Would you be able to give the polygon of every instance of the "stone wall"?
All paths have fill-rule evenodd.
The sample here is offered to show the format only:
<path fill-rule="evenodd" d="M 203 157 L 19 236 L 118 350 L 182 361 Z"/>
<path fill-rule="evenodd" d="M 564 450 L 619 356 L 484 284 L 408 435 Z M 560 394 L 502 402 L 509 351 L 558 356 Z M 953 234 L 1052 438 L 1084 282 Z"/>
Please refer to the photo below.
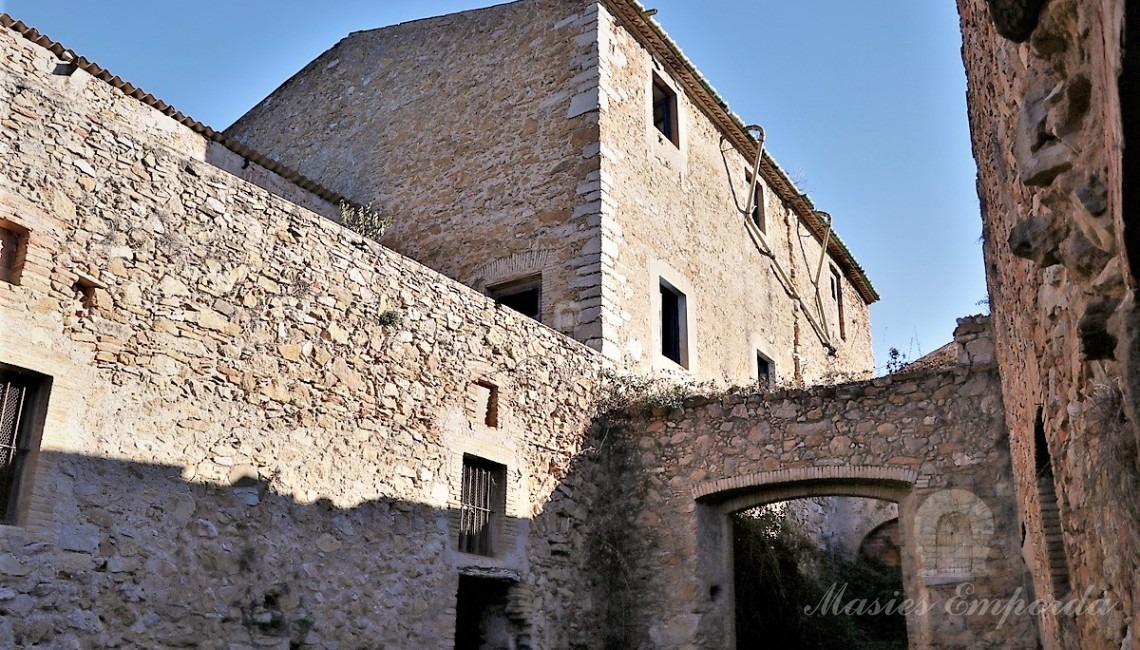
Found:
<path fill-rule="evenodd" d="M 596 7 L 586 1 L 530 0 L 351 34 L 306 67 L 226 131 L 228 135 L 361 203 L 369 203 L 396 218 L 383 243 L 475 289 L 542 272 L 542 322 L 600 349 L 600 238 L 596 199 L 599 161 L 597 117 L 588 110 L 597 94 Z"/>
<path fill-rule="evenodd" d="M 660 354 L 659 308 L 653 302 L 660 276 L 688 293 L 690 369 L 695 375 L 749 383 L 757 378 L 757 351 L 770 359 L 778 382 L 813 384 L 837 375 L 867 377 L 874 370 L 868 307 L 849 281 L 841 281 L 844 323 L 840 332 L 838 303 L 830 292 L 831 269 L 841 267 L 828 256 L 820 279 L 824 319 L 819 318 L 813 282 L 822 246 L 762 176 L 765 234 L 776 262 L 761 252 L 750 233 L 745 214 L 750 186 L 746 179 L 756 161 L 745 158 L 702 111 L 666 67 L 603 6 L 600 23 L 602 172 L 606 221 L 614 223 L 607 235 L 606 263 L 614 269 L 605 291 L 613 297 L 615 330 L 621 334 L 619 354 L 636 364 L 668 368 L 677 366 Z M 676 145 L 653 126 L 651 91 L 653 75 L 676 90 L 678 109 Z M 813 313 L 838 351 L 832 356 L 803 313 Z M 784 269 L 787 284 L 777 275 L 776 263 Z M 787 289 L 803 297 L 806 311 Z"/>
<path fill-rule="evenodd" d="M 595 1 L 530 0 L 351 34 L 300 72 L 226 131 L 232 137 L 362 203 L 371 201 L 397 218 L 384 243 L 478 290 L 541 272 L 541 321 L 640 371 L 675 371 L 682 377 L 745 385 L 757 380 L 757 352 L 769 357 L 779 381 L 811 383 L 839 374 L 868 374 L 873 368 L 867 305 L 848 279 L 840 281 L 841 300 L 830 295 L 832 259 L 822 270 L 822 312 L 838 354 L 831 356 L 803 313 L 818 312 L 812 282 L 822 244 L 768 187 L 766 206 L 774 255 L 790 278 L 779 280 L 768 257 L 758 251 L 744 224 L 744 169 L 752 167 L 681 91 L 681 149 L 655 137 L 648 97 L 651 56 L 604 6 Z M 687 298 L 687 372 L 661 354 L 659 276 L 675 284 Z M 838 322 L 841 301 L 844 317 L 842 336 Z"/>
<path fill-rule="evenodd" d="M 512 579 L 510 619 L 522 647 L 596 647 L 584 528 L 595 478 L 583 456 L 600 355 L 426 268 L 209 164 L 208 145 L 197 133 L 80 70 L 55 76 L 58 61 L 45 49 L 4 28 L 0 34 L 0 212 L 6 227 L 27 229 L 26 254 L 19 284 L 0 283 L 0 363 L 50 376 L 50 396 L 34 470 L 23 480 L 20 525 L 0 528 L 0 647 L 448 647 L 454 636 L 459 573 Z M 493 558 L 483 558 L 455 551 L 461 467 L 466 453 L 505 465 L 507 494 Z"/>
<path fill-rule="evenodd" d="M 781 390 L 759 394 L 737 393 L 688 399 L 680 409 L 643 411 L 610 421 L 616 481 L 604 512 L 629 514 L 598 534 L 616 549 L 609 625 L 612 647 L 734 647 L 730 513 L 768 503 L 817 496 L 869 497 L 897 502 L 903 541 L 902 565 L 907 597 L 930 605 L 929 614 L 908 616 L 908 632 L 912 648 L 1036 648 L 1035 618 L 1011 614 L 1000 624 L 1001 611 L 963 615 L 954 603 L 1025 598 L 1030 583 L 1020 557 L 1018 524 L 998 379 L 993 363 L 966 364 L 805 391 Z M 951 546 L 941 537 L 945 516 L 957 514 L 969 521 L 969 534 Z M 967 549 L 966 570 L 947 569 L 946 555 Z M 980 321 L 966 320 L 962 329 L 969 329 Z"/>
<path fill-rule="evenodd" d="M 1116 604 L 1108 615 L 1042 616 L 1042 638 L 1045 648 L 1121 648 L 1140 643 L 1136 576 L 1140 574 L 1140 515 L 1134 496 L 1140 489 L 1140 455 L 1137 450 L 1136 348 L 1135 279 L 1124 244 L 1130 206 L 1123 203 L 1123 126 L 1119 87 L 1125 7 L 1136 4 L 1122 0 L 1029 2 L 959 0 L 973 146 L 978 165 L 988 283 L 1019 504 L 1018 513 L 1025 529 L 1024 552 L 1039 598 L 1071 603 L 1089 591 Z M 1059 508 L 1060 526 L 1050 523 Z"/>

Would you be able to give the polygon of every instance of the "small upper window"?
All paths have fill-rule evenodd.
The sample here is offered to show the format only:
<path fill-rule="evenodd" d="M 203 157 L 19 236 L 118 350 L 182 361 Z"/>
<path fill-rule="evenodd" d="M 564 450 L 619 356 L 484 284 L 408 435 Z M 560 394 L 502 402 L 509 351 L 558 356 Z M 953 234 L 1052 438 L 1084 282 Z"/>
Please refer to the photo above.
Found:
<path fill-rule="evenodd" d="M 763 388 L 770 387 L 773 381 L 772 370 L 772 365 L 769 359 L 759 352 L 757 352 L 757 381 L 759 386 Z"/>
<path fill-rule="evenodd" d="M 467 407 L 469 418 L 474 422 L 493 428 L 498 426 L 498 409 L 499 391 L 496 385 L 487 381 L 478 381 L 469 385 Z"/>
<path fill-rule="evenodd" d="M 541 275 L 537 274 L 516 280 L 487 287 L 487 294 L 497 302 L 512 309 L 541 322 Z"/>
<path fill-rule="evenodd" d="M 675 145 L 679 144 L 678 131 L 677 94 L 662 80 L 654 74 L 652 81 L 653 118 L 655 128 L 667 139 Z"/>
<path fill-rule="evenodd" d="M 837 308 L 838 329 L 842 340 L 846 340 L 846 333 L 844 311 L 844 306 L 842 298 L 842 276 L 839 270 L 835 267 L 831 267 L 831 294 Z"/>
<path fill-rule="evenodd" d="M 0 524 L 18 524 L 19 503 L 28 485 L 29 462 L 38 448 L 41 428 L 40 417 L 46 400 L 48 380 L 41 375 L 0 365 Z"/>
<path fill-rule="evenodd" d="M 764 185 L 757 181 L 753 190 L 753 177 L 750 171 L 745 170 L 747 185 L 752 191 L 751 201 L 752 209 L 750 216 L 753 222 L 760 231 L 766 233 L 765 204 Z"/>

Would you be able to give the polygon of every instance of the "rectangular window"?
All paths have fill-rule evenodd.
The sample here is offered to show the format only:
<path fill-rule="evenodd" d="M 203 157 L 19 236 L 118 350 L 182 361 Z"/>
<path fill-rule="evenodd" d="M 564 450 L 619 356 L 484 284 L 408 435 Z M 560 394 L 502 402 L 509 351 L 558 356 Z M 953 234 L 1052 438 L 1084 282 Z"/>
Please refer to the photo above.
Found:
<path fill-rule="evenodd" d="M 757 381 L 760 387 L 765 388 L 770 387 L 772 383 L 772 368 L 770 360 L 761 353 L 757 351 Z"/>
<path fill-rule="evenodd" d="M 497 386 L 487 381 L 478 381 L 469 385 L 468 392 L 468 416 L 471 421 L 490 427 L 498 427 L 498 404 L 499 394 Z"/>
<path fill-rule="evenodd" d="M 666 138 L 675 145 L 679 144 L 678 132 L 677 97 L 675 92 L 660 78 L 654 75 L 652 81 L 652 104 L 654 127 Z"/>
<path fill-rule="evenodd" d="M 10 525 L 19 523 L 19 502 L 29 484 L 30 462 L 34 453 L 38 448 L 42 424 L 40 418 L 46 404 L 48 382 L 46 377 L 0 364 L 0 524 Z"/>
<path fill-rule="evenodd" d="M 766 233 L 766 224 L 764 208 L 765 207 L 764 188 L 763 183 L 757 182 L 752 192 L 751 203 L 753 207 L 750 215 L 753 222 L 762 233 Z M 753 178 L 751 172 L 746 170 L 745 175 L 749 189 L 752 189 Z"/>
<path fill-rule="evenodd" d="M 661 354 L 684 367 L 688 367 L 687 348 L 686 295 L 662 279 L 660 283 L 661 309 Z"/>
<path fill-rule="evenodd" d="M 841 340 L 846 340 L 844 309 L 842 297 L 842 276 L 837 268 L 831 266 L 831 294 L 837 308 L 838 326 Z"/>
<path fill-rule="evenodd" d="M 541 322 L 541 273 L 516 280 L 487 287 L 487 294 L 497 302 L 516 311 Z"/>
<path fill-rule="evenodd" d="M 494 542 L 495 530 L 499 524 L 498 519 L 505 510 L 505 488 L 506 470 L 505 466 L 472 456 L 465 455 L 463 461 L 461 495 L 460 526 L 458 548 L 461 552 L 491 557 L 495 553 Z"/>
<path fill-rule="evenodd" d="M 0 219 L 0 281 L 18 285 L 24 264 L 28 231 L 5 220 Z"/>

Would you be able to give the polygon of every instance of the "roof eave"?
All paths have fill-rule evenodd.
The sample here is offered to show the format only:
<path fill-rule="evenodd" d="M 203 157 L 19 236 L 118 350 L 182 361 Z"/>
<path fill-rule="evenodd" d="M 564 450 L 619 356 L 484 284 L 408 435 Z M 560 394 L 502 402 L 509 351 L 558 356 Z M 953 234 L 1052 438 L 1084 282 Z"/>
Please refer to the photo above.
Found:
<path fill-rule="evenodd" d="M 630 32 L 633 36 L 668 68 L 676 81 L 681 84 L 697 106 L 746 159 L 755 159 L 759 143 L 746 131 L 744 122 L 729 110 L 727 105 L 668 35 L 647 14 L 643 6 L 636 0 L 599 0 Z M 761 173 L 781 199 L 788 205 L 817 240 L 822 242 L 829 226 L 817 214 L 809 197 L 797 189 L 794 184 L 765 150 L 761 166 Z M 843 242 L 833 230 L 828 238 L 828 254 L 839 264 L 865 303 L 870 304 L 878 300 L 879 296 L 863 269 Z"/>

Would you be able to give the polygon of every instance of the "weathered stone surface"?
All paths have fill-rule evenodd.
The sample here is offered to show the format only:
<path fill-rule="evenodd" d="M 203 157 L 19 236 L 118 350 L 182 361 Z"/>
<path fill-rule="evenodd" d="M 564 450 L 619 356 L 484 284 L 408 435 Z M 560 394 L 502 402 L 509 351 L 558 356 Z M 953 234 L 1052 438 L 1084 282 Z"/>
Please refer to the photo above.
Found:
<path fill-rule="evenodd" d="M 907 621 L 911 648 L 1036 648 L 1036 621 L 1031 615 L 1010 616 L 999 629 L 995 616 L 954 616 L 946 607 L 959 584 L 970 583 L 974 598 L 1004 601 L 1016 596 L 1027 578 L 1019 556 L 1020 536 L 999 383 L 989 348 L 988 318 L 963 318 L 954 341 L 960 352 L 940 366 L 895 374 L 866 383 L 767 393 L 760 399 L 748 393 L 686 400 L 682 407 L 668 411 L 633 411 L 623 419 L 611 418 L 613 454 L 622 460 L 605 511 L 617 520 L 603 522 L 598 534 L 609 543 L 621 542 L 622 555 L 605 566 L 623 570 L 611 580 L 611 610 L 621 613 L 607 624 L 613 647 L 671 647 L 732 648 L 731 599 L 709 600 L 710 590 L 724 589 L 734 580 L 723 540 L 732 540 L 727 513 L 767 503 L 818 495 L 886 498 L 899 503 L 897 514 L 903 539 L 902 564 L 907 598 L 930 605 L 930 612 Z M 990 536 L 977 540 L 970 574 L 948 581 L 938 571 L 937 538 L 919 510 L 928 502 L 937 504 L 950 493 L 968 495 L 972 523 L 990 525 Z M 767 424 L 770 435 L 757 445 L 739 424 L 741 406 L 747 408 L 751 420 Z M 761 454 L 740 454 L 757 446 Z M 860 414 L 855 420 L 843 416 L 851 411 Z"/>
<path fill-rule="evenodd" d="M 541 322 L 638 371 L 663 371 L 725 385 L 757 381 L 757 352 L 769 359 L 772 379 L 802 385 L 873 372 L 868 306 L 850 280 L 862 272 L 828 254 L 823 262 L 836 274 L 836 295 L 829 296 L 825 278 L 818 311 L 812 277 L 820 255 L 822 233 L 811 233 L 790 204 L 801 195 L 773 165 L 761 182 L 768 248 L 754 242 L 747 225 L 745 172 L 754 163 L 728 143 L 714 123 L 607 5 L 586 0 L 534 0 L 351 34 L 233 125 L 227 133 L 364 204 L 371 201 L 397 216 L 383 243 L 479 290 L 541 273 Z M 680 365 L 662 354 L 659 297 L 661 279 L 686 295 L 684 359 Z M 649 95 L 654 75 L 678 88 L 678 146 L 667 140 L 653 126 Z M 459 89 L 447 102 L 419 100 L 437 92 L 437 79 L 455 79 Z M 505 34 L 526 47 L 503 47 Z"/>
<path fill-rule="evenodd" d="M 1071 617 L 1046 610 L 1039 616 L 1043 648 L 1122 648 L 1135 643 L 1140 598 L 1135 577 L 1140 574 L 1140 512 L 1121 505 L 1120 494 L 1140 491 L 1140 455 L 1137 451 L 1137 392 L 1127 377 L 1137 377 L 1138 322 L 1134 317 L 1135 297 L 1127 252 L 1120 247 L 1128 220 L 1123 202 L 1122 126 L 1137 119 L 1122 113 L 1120 88 L 1125 2 L 1118 0 L 1094 3 L 1066 0 L 1032 3 L 959 0 L 971 124 L 986 238 L 984 248 L 995 329 L 995 355 L 999 365 L 1018 500 L 1018 517 L 1026 532 L 1022 552 L 1032 573 L 1034 596 L 1047 601 L 1088 592 L 1111 603 L 1114 613 L 1099 615 L 1086 609 Z M 1022 18 L 1032 35 L 1029 44 L 1020 47 L 1001 39 L 990 25 L 988 3 L 1003 34 Z M 1033 229 L 1016 221 L 1027 214 L 1047 215 L 1055 224 Z M 1042 267 L 1012 256 L 1022 253 Z M 1027 241 L 1037 232 L 1043 241 Z"/>
<path fill-rule="evenodd" d="M 447 647 L 454 639 L 457 579 L 461 567 L 485 565 L 514 577 L 517 595 L 510 619 L 536 647 L 596 646 L 595 615 L 584 521 L 600 481 L 587 453 L 601 355 L 322 217 L 337 209 L 264 173 L 257 181 L 320 211 L 316 214 L 210 164 L 219 154 L 202 137 L 83 72 L 75 71 L 73 93 L 54 83 L 55 55 L 6 29 L 0 30 L 0 118 L 18 91 L 32 97 L 44 116 L 0 131 L 0 217 L 31 229 L 24 282 L 0 288 L 0 361 L 52 377 L 40 454 L 28 487 L 26 527 L 0 527 L 0 647 Z M 456 551 L 463 455 L 484 457 L 509 469 L 495 558 L 481 558 Z M 469 383 L 493 383 L 498 398 L 496 427 L 472 424 L 462 413 Z M 75 309 L 76 270 L 103 284 L 110 300 Z M 395 324 L 381 317 L 390 310 L 402 315 Z"/>
<path fill-rule="evenodd" d="M 1006 38 L 1016 42 L 1022 42 L 1028 39 L 1036 28 L 1041 10 L 1046 4 L 1048 0 L 986 0 L 997 32 Z"/>

